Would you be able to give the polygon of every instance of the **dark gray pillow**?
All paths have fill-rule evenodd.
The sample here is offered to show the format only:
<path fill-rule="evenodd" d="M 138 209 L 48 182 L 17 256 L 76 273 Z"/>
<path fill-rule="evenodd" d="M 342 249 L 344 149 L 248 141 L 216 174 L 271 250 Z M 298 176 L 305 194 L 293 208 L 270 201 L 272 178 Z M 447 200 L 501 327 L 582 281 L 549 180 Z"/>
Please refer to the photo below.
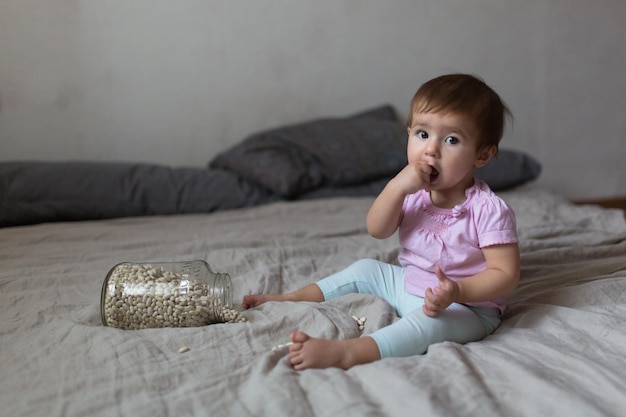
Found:
<path fill-rule="evenodd" d="M 177 214 L 182 213 L 204 213 L 261 204 L 278 200 L 278 196 L 263 188 L 242 179 L 233 173 L 220 170 L 210 170 L 198 168 L 172 168 L 164 166 L 147 164 L 84 162 L 0 162 L 0 227 L 14 226 L 56 221 L 90 220 L 132 216 Z"/>
<path fill-rule="evenodd" d="M 315 165 L 315 170 L 319 170 L 323 179 L 323 184 L 333 186 L 344 186 L 360 184 L 396 173 L 407 164 L 406 153 L 407 134 L 405 126 L 397 122 L 368 119 L 350 119 L 348 120 L 328 120 L 320 121 L 292 129 L 289 141 L 300 148 L 307 151 Z M 299 194 L 306 190 L 298 190 Z"/>
<path fill-rule="evenodd" d="M 493 191 L 498 191 L 503 190 L 517 186 L 538 178 L 541 172 L 542 168 L 539 162 L 531 156 L 523 152 L 519 151 L 505 149 L 501 149 L 497 157 L 493 158 L 486 166 L 476 170 L 475 176 L 488 184 Z"/>
<path fill-rule="evenodd" d="M 252 135 L 239 144 L 220 154 L 210 162 L 210 167 L 232 171 L 249 180 L 254 181 L 282 196 L 292 198 L 310 190 L 323 186 L 345 186 L 359 184 L 394 174 L 406 164 L 406 129 L 399 121 L 391 106 L 386 105 L 345 118 L 326 118 L 278 128 Z"/>

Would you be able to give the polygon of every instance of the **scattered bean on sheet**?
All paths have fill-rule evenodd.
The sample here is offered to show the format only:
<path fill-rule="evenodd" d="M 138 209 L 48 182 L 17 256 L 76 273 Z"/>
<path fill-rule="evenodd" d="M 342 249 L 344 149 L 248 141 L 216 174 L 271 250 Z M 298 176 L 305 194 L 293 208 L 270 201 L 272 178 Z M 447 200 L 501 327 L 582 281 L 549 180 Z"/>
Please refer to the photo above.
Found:
<path fill-rule="evenodd" d="M 352 317 L 356 322 L 359 331 L 363 331 L 365 328 L 365 324 L 367 320 L 367 318 L 363 317 L 352 316 Z"/>
<path fill-rule="evenodd" d="M 213 290 L 203 283 L 167 270 L 162 267 L 154 267 L 148 264 L 122 263 L 111 271 L 104 293 L 102 311 L 104 323 L 109 326 L 125 329 L 135 329 L 169 327 L 193 327 L 222 322 L 231 323 L 239 323 L 247 321 L 238 311 L 220 304 L 219 298 L 211 296 Z"/>

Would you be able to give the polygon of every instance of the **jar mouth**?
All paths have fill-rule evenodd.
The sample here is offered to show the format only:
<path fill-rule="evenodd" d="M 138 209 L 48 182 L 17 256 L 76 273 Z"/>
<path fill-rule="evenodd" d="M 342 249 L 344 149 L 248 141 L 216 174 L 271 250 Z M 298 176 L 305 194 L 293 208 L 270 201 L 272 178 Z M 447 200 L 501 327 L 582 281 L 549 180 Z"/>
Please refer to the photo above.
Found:
<path fill-rule="evenodd" d="M 116 269 L 121 265 L 128 263 L 129 262 L 120 262 L 112 267 L 107 274 L 103 282 L 101 292 L 100 307 L 101 319 L 103 326 L 108 326 L 105 304 L 108 287 L 109 281 L 111 276 Z"/>
<path fill-rule="evenodd" d="M 224 308 L 229 310 L 233 308 L 232 297 L 232 285 L 230 276 L 226 273 L 217 273 L 214 280 L 215 284 L 212 287 L 212 299 L 214 300 L 214 304 L 213 308 L 216 315 L 222 323 L 225 320 L 224 315 Z"/>
<path fill-rule="evenodd" d="M 223 280 L 221 288 L 223 293 L 223 298 L 225 301 L 224 305 L 228 308 L 233 308 L 232 297 L 232 283 L 229 274 L 225 273 L 220 274 Z"/>

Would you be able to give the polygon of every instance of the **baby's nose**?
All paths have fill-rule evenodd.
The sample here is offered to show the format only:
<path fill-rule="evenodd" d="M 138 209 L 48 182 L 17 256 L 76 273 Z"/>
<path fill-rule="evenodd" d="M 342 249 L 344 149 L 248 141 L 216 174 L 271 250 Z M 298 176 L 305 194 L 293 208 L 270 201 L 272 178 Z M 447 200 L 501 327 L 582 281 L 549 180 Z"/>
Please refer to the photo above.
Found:
<path fill-rule="evenodd" d="M 432 140 L 428 142 L 428 143 L 425 151 L 426 155 L 435 157 L 438 156 L 439 152 L 439 146 L 437 142 L 438 141 Z"/>

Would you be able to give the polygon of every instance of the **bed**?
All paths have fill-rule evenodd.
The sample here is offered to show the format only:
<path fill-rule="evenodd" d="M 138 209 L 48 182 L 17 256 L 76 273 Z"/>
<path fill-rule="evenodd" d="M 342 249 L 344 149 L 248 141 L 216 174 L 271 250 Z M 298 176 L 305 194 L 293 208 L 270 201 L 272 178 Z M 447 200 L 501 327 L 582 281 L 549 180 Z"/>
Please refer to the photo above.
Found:
<path fill-rule="evenodd" d="M 621 416 L 626 408 L 626 223 L 622 212 L 588 205 L 578 206 L 536 184 L 540 166 L 531 156 L 512 151 L 504 152 L 490 171 L 480 173 L 517 212 L 523 275 L 498 331 L 481 341 L 467 344 L 443 343 L 433 345 L 425 355 L 384 360 L 346 370 L 337 369 L 294 371 L 286 362 L 286 349 L 271 349 L 287 341 L 294 328 L 326 338 L 359 337 L 397 320 L 393 310 L 378 297 L 354 294 L 324 303 L 269 303 L 240 313 L 246 322 L 212 324 L 204 327 L 124 330 L 103 326 L 100 315 L 100 290 L 108 270 L 120 261 L 206 260 L 214 270 L 231 275 L 235 304 L 249 292 L 281 292 L 293 290 L 366 257 L 396 263 L 398 239 L 376 240 L 367 235 L 363 221 L 374 197 L 403 159 L 400 154 L 375 153 L 379 161 L 358 166 L 364 155 L 356 155 L 353 168 L 345 171 L 350 155 L 334 166 L 321 156 L 319 141 L 359 124 L 368 133 L 380 121 L 390 141 L 403 142 L 394 115 L 385 107 L 346 118 L 325 119 L 251 137 L 212 160 L 209 168 L 174 168 L 132 163 L 0 162 L 0 333 L 2 388 L 0 395 L 2 416 L 33 416 L 343 416 Z M 305 135 L 315 135 L 318 146 L 307 149 Z M 353 317 L 366 317 L 365 328 L 360 332 Z M 262 172 L 278 167 L 289 176 Z M 385 139 L 378 131 L 373 141 Z"/>

